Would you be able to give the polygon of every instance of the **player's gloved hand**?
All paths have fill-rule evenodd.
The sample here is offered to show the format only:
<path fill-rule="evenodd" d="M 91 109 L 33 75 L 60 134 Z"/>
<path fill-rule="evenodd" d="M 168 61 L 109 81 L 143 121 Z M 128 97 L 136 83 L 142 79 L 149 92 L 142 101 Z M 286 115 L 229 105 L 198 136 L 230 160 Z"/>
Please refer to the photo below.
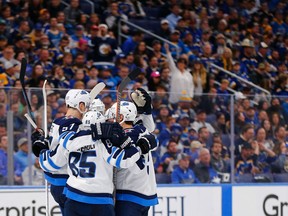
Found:
<path fill-rule="evenodd" d="M 154 135 L 152 134 L 147 134 L 143 136 L 139 139 L 138 140 L 136 144 L 136 146 L 140 147 L 142 154 L 146 154 L 147 153 L 151 150 L 157 147 L 157 141 Z"/>
<path fill-rule="evenodd" d="M 40 128 L 38 128 L 34 130 L 31 135 L 31 140 L 33 144 L 36 140 L 44 140 L 45 137 L 44 130 Z"/>
<path fill-rule="evenodd" d="M 49 143 L 48 139 L 41 139 L 34 141 L 32 145 L 32 150 L 33 154 L 37 157 L 39 157 L 39 155 L 41 151 L 47 149 L 45 150 L 49 150 Z"/>
<path fill-rule="evenodd" d="M 123 130 L 119 123 L 115 122 L 103 122 L 105 123 L 101 123 L 91 124 L 92 138 L 95 141 L 101 139 L 106 139 L 111 138 L 113 134 L 119 130 Z"/>
<path fill-rule="evenodd" d="M 140 88 L 138 88 L 138 89 L 131 93 L 130 96 L 134 104 L 136 105 L 138 114 L 151 114 L 152 112 L 151 97 L 144 89 Z"/>
<path fill-rule="evenodd" d="M 131 138 L 125 133 L 123 129 L 119 130 L 118 128 L 117 130 L 115 130 L 111 138 L 110 139 L 111 142 L 113 146 L 115 146 L 119 148 L 124 149 L 126 147 L 130 146 L 131 142 Z"/>

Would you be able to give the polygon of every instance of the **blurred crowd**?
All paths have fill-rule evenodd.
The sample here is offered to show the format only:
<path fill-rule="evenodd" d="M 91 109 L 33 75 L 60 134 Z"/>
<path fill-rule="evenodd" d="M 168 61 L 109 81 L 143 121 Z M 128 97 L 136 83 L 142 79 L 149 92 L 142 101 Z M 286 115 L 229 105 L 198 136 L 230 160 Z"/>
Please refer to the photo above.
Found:
<path fill-rule="evenodd" d="M 115 102 L 117 85 L 136 67 L 140 67 L 143 71 L 127 88 L 128 93 L 122 97 L 129 98 L 129 92 L 141 87 L 152 93 L 153 114 L 156 124 L 155 132 L 160 142 L 160 149 L 153 153 L 155 169 L 160 182 L 187 183 L 208 183 L 229 182 L 232 177 L 228 174 L 235 172 L 236 177 L 247 174 L 288 173 L 288 139 L 287 135 L 288 109 L 288 4 L 282 0 L 221 0 L 193 0 L 152 0 L 142 1 L 128 0 L 116 1 L 94 0 L 94 11 L 80 0 L 63 1 L 57 0 L 2 0 L 0 4 L 0 178 L 0 184 L 5 184 L 7 173 L 7 111 L 12 109 L 14 116 L 15 183 L 24 184 L 23 172 L 27 166 L 28 157 L 26 121 L 23 116 L 26 110 L 20 87 L 19 75 L 21 64 L 21 60 L 24 56 L 28 61 L 25 80 L 37 125 L 42 125 L 42 116 L 43 112 L 41 91 L 36 89 L 43 87 L 43 82 L 47 79 L 48 122 L 65 114 L 66 109 L 63 97 L 69 88 L 91 89 L 99 82 L 104 82 L 106 87 L 100 96 L 107 109 Z M 133 22 L 140 21 L 157 24 L 152 31 L 172 43 L 167 44 L 125 24 L 118 26 L 119 19 Z M 214 64 L 230 72 L 267 90 L 273 97 L 258 89 L 251 88 L 248 84 L 215 68 Z M 119 44 L 119 29 L 128 36 Z M 39 170 L 38 161 L 31 157 L 35 169 Z M 232 139 L 236 149 L 231 149 Z"/>

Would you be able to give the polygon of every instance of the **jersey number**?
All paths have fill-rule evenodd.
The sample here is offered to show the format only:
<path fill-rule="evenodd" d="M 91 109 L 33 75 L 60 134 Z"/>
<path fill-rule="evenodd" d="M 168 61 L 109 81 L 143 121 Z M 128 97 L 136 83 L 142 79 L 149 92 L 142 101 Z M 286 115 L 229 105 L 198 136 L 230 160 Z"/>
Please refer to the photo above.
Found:
<path fill-rule="evenodd" d="M 69 167 L 75 177 L 79 176 L 83 178 L 91 178 L 95 177 L 96 169 L 96 164 L 93 162 L 91 162 L 87 161 L 89 157 L 96 157 L 96 151 L 89 151 L 85 152 L 81 152 L 83 153 L 77 152 L 71 152 L 69 155 Z"/>

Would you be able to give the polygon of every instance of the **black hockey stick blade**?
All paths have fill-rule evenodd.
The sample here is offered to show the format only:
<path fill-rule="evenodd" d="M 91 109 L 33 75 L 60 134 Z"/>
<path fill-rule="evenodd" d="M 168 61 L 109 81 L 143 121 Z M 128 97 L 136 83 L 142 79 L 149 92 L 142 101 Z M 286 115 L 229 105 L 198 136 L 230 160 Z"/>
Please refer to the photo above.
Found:
<path fill-rule="evenodd" d="M 34 115 L 33 115 L 31 106 L 26 92 L 25 85 L 25 77 L 27 65 L 27 61 L 26 58 L 22 58 L 21 62 L 20 75 L 20 81 L 22 89 L 22 91 L 24 98 L 25 101 L 28 109 L 28 112 L 30 116 L 33 120 L 35 123 Z"/>
<path fill-rule="evenodd" d="M 136 68 L 130 73 L 129 74 L 124 80 L 120 83 L 118 91 L 120 92 L 124 92 L 123 91 L 129 83 L 129 82 L 133 80 L 141 73 L 141 69 L 137 67 L 138 68 Z"/>

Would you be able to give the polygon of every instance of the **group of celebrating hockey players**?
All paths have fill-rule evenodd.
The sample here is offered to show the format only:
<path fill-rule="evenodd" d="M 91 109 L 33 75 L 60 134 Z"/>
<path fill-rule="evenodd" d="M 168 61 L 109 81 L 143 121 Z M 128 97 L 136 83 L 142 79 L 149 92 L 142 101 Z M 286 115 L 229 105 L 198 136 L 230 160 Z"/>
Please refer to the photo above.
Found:
<path fill-rule="evenodd" d="M 32 135 L 32 151 L 39 159 L 40 165 L 44 172 L 46 180 L 51 184 L 51 194 L 60 207 L 61 211 L 64 216 L 141 216 L 147 216 L 150 206 L 158 204 L 156 189 L 156 183 L 151 152 L 157 148 L 158 143 L 155 137 L 151 132 L 155 129 L 151 111 L 151 97 L 144 89 L 138 89 L 131 93 L 131 101 L 120 101 L 120 116 L 117 115 L 117 103 L 107 110 L 100 99 L 94 99 L 91 104 L 90 94 L 84 90 L 71 89 L 66 95 L 65 100 L 67 108 L 67 112 L 65 116 L 54 120 L 48 136 L 40 129 L 36 129 Z"/>

